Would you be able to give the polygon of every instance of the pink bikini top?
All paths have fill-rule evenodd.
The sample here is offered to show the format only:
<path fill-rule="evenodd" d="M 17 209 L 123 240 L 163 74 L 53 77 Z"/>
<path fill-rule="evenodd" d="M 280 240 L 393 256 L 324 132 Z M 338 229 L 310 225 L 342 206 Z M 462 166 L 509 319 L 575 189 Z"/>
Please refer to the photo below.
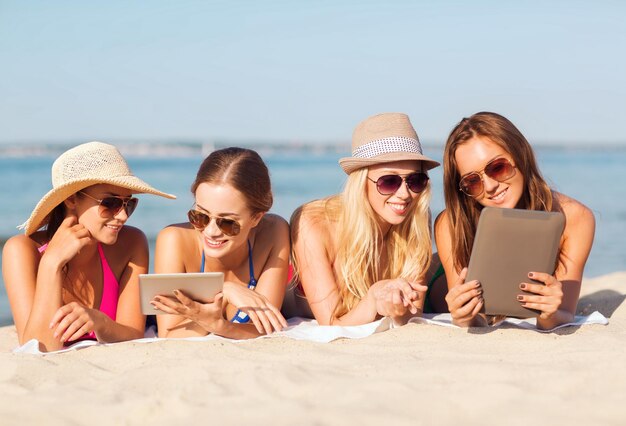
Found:
<path fill-rule="evenodd" d="M 118 302 L 119 288 L 119 284 L 108 263 L 105 257 L 104 252 L 100 243 L 97 246 L 101 262 L 103 274 L 103 287 L 101 303 L 100 302 L 99 310 L 115 321 Z M 91 332 L 76 340 L 96 339 L 95 332 Z M 38 249 L 40 253 L 43 253 L 49 244 L 44 244 Z M 70 344 L 74 342 L 66 342 L 66 344 Z"/>

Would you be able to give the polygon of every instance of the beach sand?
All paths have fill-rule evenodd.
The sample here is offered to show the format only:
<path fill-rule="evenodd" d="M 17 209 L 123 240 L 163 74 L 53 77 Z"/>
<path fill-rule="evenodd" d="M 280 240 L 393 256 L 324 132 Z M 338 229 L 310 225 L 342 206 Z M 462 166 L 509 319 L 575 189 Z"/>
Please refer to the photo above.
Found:
<path fill-rule="evenodd" d="M 460 329 L 415 323 L 358 340 L 340 340 L 326 344 L 276 338 L 237 343 L 221 341 L 196 342 L 166 341 L 146 344 L 129 342 L 44 356 L 9 354 L 17 343 L 14 327 L 0 328 L 0 417 L 2 424 L 176 424 L 186 422 L 227 425 L 460 424 L 626 424 L 626 271 L 584 281 L 579 313 L 587 314 L 597 310 L 609 318 L 610 324 L 570 327 L 547 334 L 507 326 L 494 329 Z"/>

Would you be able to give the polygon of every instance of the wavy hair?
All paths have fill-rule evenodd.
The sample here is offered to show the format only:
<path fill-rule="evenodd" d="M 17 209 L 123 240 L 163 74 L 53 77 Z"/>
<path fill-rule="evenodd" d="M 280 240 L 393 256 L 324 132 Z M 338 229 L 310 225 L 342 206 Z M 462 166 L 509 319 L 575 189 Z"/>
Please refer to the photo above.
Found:
<path fill-rule="evenodd" d="M 479 216 L 483 206 L 473 198 L 464 194 L 459 190 L 460 176 L 455 156 L 458 147 L 475 137 L 483 137 L 498 145 L 510 155 L 518 171 L 524 178 L 523 194 L 516 208 L 544 211 L 562 211 L 556 200 L 554 194 L 540 173 L 532 147 L 515 125 L 505 117 L 492 112 L 480 112 L 460 121 L 451 132 L 446 143 L 443 156 L 443 175 L 446 212 L 448 216 L 452 247 L 453 264 L 457 271 L 468 265 Z"/>

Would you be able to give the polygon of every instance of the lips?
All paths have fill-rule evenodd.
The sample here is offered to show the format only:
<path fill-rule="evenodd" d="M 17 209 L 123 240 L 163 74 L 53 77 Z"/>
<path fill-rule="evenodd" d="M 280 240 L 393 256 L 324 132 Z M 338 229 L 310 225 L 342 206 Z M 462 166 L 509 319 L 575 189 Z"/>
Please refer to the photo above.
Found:
<path fill-rule="evenodd" d="M 124 225 L 118 225 L 106 224 L 105 227 L 110 230 L 114 232 L 119 232 L 123 226 Z"/>
<path fill-rule="evenodd" d="M 409 204 L 403 203 L 393 203 L 389 202 L 387 203 L 393 212 L 399 215 L 405 215 L 408 210 Z"/>
<path fill-rule="evenodd" d="M 490 200 L 496 204 L 500 204 L 504 202 L 504 200 L 509 188 L 508 187 L 491 197 L 489 197 L 489 201 Z"/>
<path fill-rule="evenodd" d="M 226 244 L 228 240 L 216 241 L 205 237 L 204 240 L 205 244 L 210 248 L 219 248 Z"/>

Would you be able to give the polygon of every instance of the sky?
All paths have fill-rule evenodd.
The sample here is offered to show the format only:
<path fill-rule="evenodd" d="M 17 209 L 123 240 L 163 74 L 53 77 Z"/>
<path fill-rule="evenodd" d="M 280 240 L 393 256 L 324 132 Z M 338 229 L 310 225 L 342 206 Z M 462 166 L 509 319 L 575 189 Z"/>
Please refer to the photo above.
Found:
<path fill-rule="evenodd" d="M 43 141 L 78 141 L 185 140 L 198 141 L 235 140 L 323 143 L 349 141 L 355 124 L 373 114 L 394 111 L 408 113 L 422 141 L 442 145 L 457 121 L 478 111 L 495 111 L 511 119 L 532 143 L 585 145 L 596 144 L 626 145 L 626 19 L 626 2 L 618 1 L 354 1 L 187 1 L 0 1 L 0 143 Z"/>

